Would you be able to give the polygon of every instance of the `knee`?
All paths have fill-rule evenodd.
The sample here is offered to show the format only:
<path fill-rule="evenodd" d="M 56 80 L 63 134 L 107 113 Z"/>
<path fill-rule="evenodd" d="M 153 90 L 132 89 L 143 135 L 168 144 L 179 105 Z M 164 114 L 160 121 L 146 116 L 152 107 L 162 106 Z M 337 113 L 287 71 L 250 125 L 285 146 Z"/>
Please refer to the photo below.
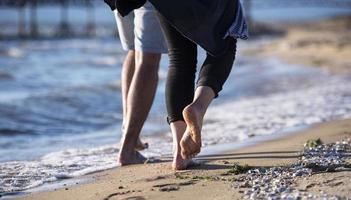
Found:
<path fill-rule="evenodd" d="M 151 53 L 136 51 L 135 54 L 135 60 L 138 65 L 144 64 L 151 65 L 158 65 L 160 61 L 161 57 L 161 54 L 157 53 Z"/>
<path fill-rule="evenodd" d="M 173 67 L 182 68 L 191 66 L 196 68 L 197 60 L 197 55 L 196 50 L 194 51 L 189 51 L 191 50 L 184 51 L 180 49 L 170 49 L 169 52 L 169 58 L 170 66 Z"/>
<path fill-rule="evenodd" d="M 157 74 L 159 67 L 159 66 L 161 55 L 157 54 L 146 54 L 139 56 L 137 54 L 136 63 L 136 70 L 143 71 L 146 73 Z"/>
<path fill-rule="evenodd" d="M 130 50 L 127 52 L 127 56 L 131 56 L 134 57 L 135 55 L 135 51 L 134 50 Z"/>
<path fill-rule="evenodd" d="M 187 65 L 183 64 L 185 65 L 170 65 L 169 67 L 167 77 L 168 75 L 168 79 L 175 80 L 185 81 L 189 80 L 193 81 L 195 80 L 196 70 L 196 65 Z"/>
<path fill-rule="evenodd" d="M 158 63 L 142 62 L 138 62 L 135 67 L 136 67 L 135 70 L 136 75 L 141 75 L 147 79 L 154 79 L 152 80 L 158 79 L 158 73 L 159 65 Z"/>

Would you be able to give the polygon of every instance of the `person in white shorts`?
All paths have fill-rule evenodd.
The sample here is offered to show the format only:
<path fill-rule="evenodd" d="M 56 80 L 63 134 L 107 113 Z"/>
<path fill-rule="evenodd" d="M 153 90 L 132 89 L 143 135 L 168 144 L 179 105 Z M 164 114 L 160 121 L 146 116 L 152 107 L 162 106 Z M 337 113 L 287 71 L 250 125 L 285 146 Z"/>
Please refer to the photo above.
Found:
<path fill-rule="evenodd" d="M 142 150 L 148 147 L 147 143 L 142 143 L 139 137 L 141 130 L 150 110 L 156 91 L 158 80 L 158 72 L 160 59 L 162 53 L 167 53 L 167 48 L 155 10 L 148 1 L 144 6 L 124 17 L 120 16 L 117 10 L 114 11 L 118 29 L 119 35 L 123 49 L 127 52 L 123 65 L 122 72 L 122 91 L 123 113 L 123 126 L 122 124 L 123 135 L 121 141 L 121 147 L 119 154 L 118 161 L 120 165 L 125 165 L 143 163 L 146 159 L 138 151 Z"/>

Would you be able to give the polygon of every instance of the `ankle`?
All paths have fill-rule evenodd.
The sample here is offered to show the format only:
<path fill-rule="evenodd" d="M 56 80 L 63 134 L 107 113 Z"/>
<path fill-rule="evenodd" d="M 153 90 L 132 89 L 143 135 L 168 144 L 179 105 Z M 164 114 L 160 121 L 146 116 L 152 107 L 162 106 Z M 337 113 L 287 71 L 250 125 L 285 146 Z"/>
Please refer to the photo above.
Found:
<path fill-rule="evenodd" d="M 132 151 L 135 147 L 137 144 L 139 137 L 129 137 L 125 134 L 124 134 L 121 139 L 120 141 L 121 145 L 121 151 Z"/>
<path fill-rule="evenodd" d="M 122 157 L 126 157 L 133 156 L 135 154 L 135 150 L 133 146 L 133 149 L 132 147 L 128 147 L 128 149 L 126 146 L 122 146 L 122 147 L 119 152 L 119 156 Z"/>
<path fill-rule="evenodd" d="M 190 112 L 196 114 L 198 114 L 202 116 L 206 111 L 206 107 L 202 105 L 202 104 L 195 101 L 193 103 L 189 104 L 186 108 L 186 112 Z"/>

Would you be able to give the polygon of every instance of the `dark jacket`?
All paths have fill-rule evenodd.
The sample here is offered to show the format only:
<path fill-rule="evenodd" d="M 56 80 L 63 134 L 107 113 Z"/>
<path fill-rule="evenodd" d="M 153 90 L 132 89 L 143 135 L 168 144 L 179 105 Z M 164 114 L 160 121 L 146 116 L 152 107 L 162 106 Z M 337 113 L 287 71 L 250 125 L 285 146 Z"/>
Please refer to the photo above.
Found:
<path fill-rule="evenodd" d="M 238 4 L 238 0 L 179 0 L 175 1 L 161 0 L 149 0 L 149 1 L 161 15 L 165 17 L 172 26 L 173 26 L 186 37 L 199 45 L 209 53 L 214 56 L 218 56 L 224 53 L 229 48 L 229 44 L 224 38 L 224 36 L 235 19 Z M 106 3 L 109 4 L 112 10 L 116 9 L 123 17 L 133 10 L 142 6 L 147 0 L 105 0 Z"/>

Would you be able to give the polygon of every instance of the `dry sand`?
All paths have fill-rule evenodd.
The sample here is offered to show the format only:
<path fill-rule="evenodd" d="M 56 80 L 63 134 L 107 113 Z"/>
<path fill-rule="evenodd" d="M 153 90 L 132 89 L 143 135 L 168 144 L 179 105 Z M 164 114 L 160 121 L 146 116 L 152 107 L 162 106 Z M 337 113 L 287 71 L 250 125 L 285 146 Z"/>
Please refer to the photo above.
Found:
<path fill-rule="evenodd" d="M 298 152 L 303 149 L 303 144 L 309 139 L 321 138 L 323 142 L 327 143 L 334 142 L 343 138 L 351 138 L 351 120 L 344 120 L 342 121 L 331 122 L 316 125 L 308 129 L 282 138 L 264 142 L 253 146 L 234 151 L 213 156 L 206 157 L 206 162 L 190 170 L 182 171 L 172 171 L 169 167 L 170 163 L 167 161 L 161 163 L 137 165 L 114 169 L 89 175 L 89 177 L 93 177 L 93 182 L 72 187 L 59 189 L 54 191 L 34 193 L 21 198 L 37 200 L 42 199 L 60 200 L 69 199 L 178 199 L 242 199 L 244 190 L 238 189 L 234 189 L 231 185 L 231 181 L 236 175 L 222 175 L 229 170 L 232 165 L 236 162 L 258 167 L 265 166 L 281 166 L 290 164 L 297 161 Z M 313 175 L 307 179 L 301 178 L 297 181 L 296 187 L 311 192 L 319 193 L 322 190 L 330 194 L 334 194 L 344 197 L 351 197 L 351 172 L 336 172 L 334 173 L 325 173 Z"/>
<path fill-rule="evenodd" d="M 248 54 L 260 55 L 265 57 L 270 56 L 277 56 L 290 63 L 317 67 L 328 70 L 333 73 L 351 73 L 351 16 L 344 17 L 339 17 L 321 21 L 320 22 L 316 22 L 293 24 L 286 24 L 277 26 L 286 34 L 284 34 L 273 42 L 262 46 L 258 48 L 251 49 L 246 52 Z"/>

